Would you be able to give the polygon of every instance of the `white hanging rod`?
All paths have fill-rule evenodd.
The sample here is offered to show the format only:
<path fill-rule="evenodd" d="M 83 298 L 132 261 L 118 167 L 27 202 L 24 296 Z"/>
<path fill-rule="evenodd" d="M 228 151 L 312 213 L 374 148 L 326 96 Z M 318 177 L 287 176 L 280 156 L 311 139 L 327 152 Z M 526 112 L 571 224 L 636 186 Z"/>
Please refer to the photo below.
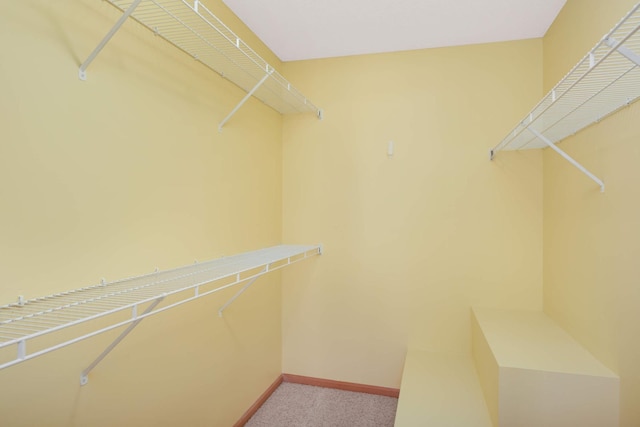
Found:
<path fill-rule="evenodd" d="M 0 370 L 114 329 L 131 324 L 129 328 L 92 363 L 81 375 L 81 383 L 86 384 L 89 372 L 143 319 L 174 307 L 256 278 L 267 273 L 284 267 L 312 256 L 321 254 L 321 246 L 283 245 L 145 275 L 57 294 L 49 298 L 57 302 L 57 307 L 41 307 L 42 298 L 37 298 L 0 307 L 0 349 L 17 346 L 17 355 L 15 359 L 0 362 Z M 131 317 L 81 335 L 56 343 L 36 352 L 28 353 L 27 345 L 31 340 L 117 313 L 131 309 Z M 159 308 L 155 307 L 168 296 L 174 296 L 172 304 Z M 96 310 L 95 301 L 110 302 L 115 297 L 117 302 Z M 203 292 L 201 288 L 221 281 L 225 284 Z M 87 299 L 78 301 L 75 296 L 79 293 L 86 293 Z M 149 305 L 144 313 L 138 314 L 138 307 Z M 74 295 L 73 302 L 69 303 L 69 295 Z"/>
<path fill-rule="evenodd" d="M 492 160 L 498 151 L 543 148 L 549 146 L 568 160 L 571 158 L 556 147 L 556 143 L 634 102 L 640 98 L 640 32 L 640 3 L 638 3 L 532 110 L 500 143 L 489 151 Z M 603 182 L 589 172 L 572 158 L 570 162 L 577 167 L 604 188 Z"/>
<path fill-rule="evenodd" d="M 80 67 L 79 73 L 82 80 L 87 78 L 86 71 L 88 67 L 125 22 L 130 17 L 192 57 L 282 114 L 313 112 L 318 118 L 322 118 L 322 111 L 306 98 L 212 13 L 198 0 L 119 0 L 107 0 L 124 13 L 121 17 Z M 270 76 L 260 84 L 256 84 L 265 77 L 265 73 Z M 231 118 L 227 117 L 222 124 Z"/>

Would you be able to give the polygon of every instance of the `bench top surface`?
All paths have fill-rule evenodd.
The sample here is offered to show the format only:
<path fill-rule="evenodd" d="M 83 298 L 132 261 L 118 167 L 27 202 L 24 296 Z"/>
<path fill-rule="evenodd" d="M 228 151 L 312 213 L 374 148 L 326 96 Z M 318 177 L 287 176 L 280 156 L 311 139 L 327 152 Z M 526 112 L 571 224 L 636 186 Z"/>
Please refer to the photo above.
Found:
<path fill-rule="evenodd" d="M 556 323 L 541 311 L 501 310 L 473 308 L 473 314 L 499 366 L 504 367 L 541 370 L 610 377 L 617 377 L 611 370 L 606 367 Z"/>

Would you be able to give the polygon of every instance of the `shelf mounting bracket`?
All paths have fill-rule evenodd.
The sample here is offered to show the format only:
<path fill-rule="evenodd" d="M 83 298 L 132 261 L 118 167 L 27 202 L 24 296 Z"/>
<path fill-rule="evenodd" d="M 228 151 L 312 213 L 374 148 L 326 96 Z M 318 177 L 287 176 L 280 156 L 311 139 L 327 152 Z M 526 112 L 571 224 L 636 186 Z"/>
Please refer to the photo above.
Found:
<path fill-rule="evenodd" d="M 637 54 L 632 50 L 624 46 L 620 46 L 620 42 L 615 39 L 611 37 L 609 37 L 604 41 L 609 47 L 613 48 L 622 55 L 634 63 L 638 66 L 640 66 L 640 55 Z"/>
<path fill-rule="evenodd" d="M 89 56 L 81 65 L 79 69 L 79 78 L 82 80 L 86 80 L 86 70 L 88 67 L 101 51 L 116 33 L 141 2 L 141 0 L 135 0 L 124 13 L 119 19 L 111 30 L 107 34 L 94 50 Z"/>
<path fill-rule="evenodd" d="M 133 322 L 109 345 L 87 368 L 82 371 L 80 378 L 80 384 L 85 386 L 88 382 L 88 375 L 112 350 L 145 318 L 141 317 Z M 146 309 L 141 316 L 143 316 L 151 312 L 165 297 L 161 296 L 153 301 Z M 138 317 L 137 312 L 137 305 L 133 306 L 133 311 L 132 315 L 134 318 Z"/>
<path fill-rule="evenodd" d="M 262 271 L 258 273 L 247 282 L 238 292 L 221 307 L 218 311 L 218 316 L 223 318 L 223 311 L 230 305 L 243 293 L 261 276 L 269 272 L 271 264 L 266 264 L 262 270 Z M 291 257 L 288 257 L 286 265 L 291 264 Z M 243 281 L 238 278 L 238 281 Z"/>
<path fill-rule="evenodd" d="M 244 97 L 238 104 L 219 124 L 218 129 L 221 133 L 223 127 L 244 104 L 261 86 L 267 79 L 273 73 L 274 69 L 269 67 L 266 74 L 262 78 Z"/>
<path fill-rule="evenodd" d="M 559 154 L 600 186 L 600 191 L 604 193 L 605 187 L 604 182 L 597 177 L 575 160 L 566 153 L 559 148 L 551 141 L 539 132 L 529 126 L 528 130 L 548 146 Z"/>
<path fill-rule="evenodd" d="M 253 278 L 244 285 L 236 294 L 221 307 L 218 311 L 218 315 L 219 317 L 223 317 L 223 311 L 230 305 L 243 293 L 257 280 L 259 276 Z"/>

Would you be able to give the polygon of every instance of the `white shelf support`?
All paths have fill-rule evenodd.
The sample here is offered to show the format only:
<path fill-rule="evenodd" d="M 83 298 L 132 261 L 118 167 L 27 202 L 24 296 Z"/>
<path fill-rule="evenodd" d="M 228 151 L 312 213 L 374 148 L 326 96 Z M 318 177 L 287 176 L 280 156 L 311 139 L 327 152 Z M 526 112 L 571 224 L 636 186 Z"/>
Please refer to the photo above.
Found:
<path fill-rule="evenodd" d="M 145 318 L 252 280 L 260 276 L 320 254 L 322 248 L 318 245 L 280 245 L 166 270 L 110 282 L 103 281 L 94 285 L 27 300 L 23 298 L 17 302 L 0 306 L 0 370 L 13 366 L 110 331 L 126 327 L 118 338 L 81 373 L 81 384 L 86 384 L 90 373 L 119 342 Z M 29 342 L 45 336 L 49 337 L 44 348 L 40 345 L 30 346 Z M 125 311 L 131 314 L 124 319 L 118 314 Z M 56 333 L 67 329 L 73 336 Z M 79 325 L 85 325 L 82 331 L 71 329 Z M 170 301 L 160 307 L 159 303 L 169 297 Z M 27 352 L 33 346 L 37 350 Z M 16 354 L 8 350 L 16 348 Z M 147 308 L 140 314 L 141 307 Z M 92 321 L 102 319 L 98 324 Z"/>
<path fill-rule="evenodd" d="M 89 365 L 86 369 L 82 371 L 80 378 L 80 384 L 85 386 L 88 382 L 88 375 L 123 339 L 146 317 L 142 317 L 134 321 Z M 152 311 L 165 297 L 161 296 L 149 305 L 142 315 L 146 315 Z M 137 304 L 132 309 L 132 316 L 135 320 L 138 316 L 137 311 Z"/>
<path fill-rule="evenodd" d="M 597 177 L 592 173 L 571 157 L 565 152 L 560 149 L 551 141 L 539 132 L 529 126 L 528 130 L 532 133 L 538 138 L 568 161 L 574 166 L 587 176 L 594 181 L 600 186 L 601 192 L 604 192 L 605 188 L 604 182 Z"/>
<path fill-rule="evenodd" d="M 230 305 L 243 293 L 258 279 L 258 277 L 254 277 L 246 284 L 228 301 L 218 310 L 218 315 L 219 317 L 223 317 L 223 311 Z"/>
<path fill-rule="evenodd" d="M 247 100 L 253 96 L 253 95 L 271 75 L 274 69 L 271 69 L 243 98 L 235 108 L 223 119 L 219 125 L 218 129 L 221 133 L 223 127 L 233 116 L 244 104 Z"/>
<path fill-rule="evenodd" d="M 494 148 L 490 150 L 489 156 L 492 160 L 498 152 L 504 150 L 522 150 L 551 148 L 599 185 L 604 192 L 604 183 L 555 145 L 561 141 L 602 120 L 635 102 L 640 100 L 640 73 L 638 69 L 640 65 L 640 3 L 637 3 L 569 72 L 556 85 Z"/>
<path fill-rule="evenodd" d="M 89 66 L 129 17 L 175 47 L 250 94 L 219 124 L 220 130 L 250 96 L 254 96 L 270 107 L 282 114 L 307 113 L 312 112 L 321 120 L 323 113 L 319 108 L 309 101 L 279 73 L 243 41 L 199 0 L 106 0 L 123 13 L 113 27 L 79 68 L 79 79 L 86 80 L 87 76 L 86 71 Z"/>
<path fill-rule="evenodd" d="M 124 13 L 119 19 L 111 30 L 107 34 L 94 50 L 89 56 L 81 65 L 79 69 L 79 78 L 84 81 L 87 77 L 86 74 L 86 70 L 88 67 L 97 56 L 116 33 L 137 7 L 140 4 L 141 0 L 135 0 Z"/>
<path fill-rule="evenodd" d="M 605 44 L 612 48 L 616 49 L 619 53 L 634 63 L 638 66 L 640 66 L 640 56 L 630 49 L 624 46 L 621 46 L 621 43 L 612 37 L 605 38 Z"/>

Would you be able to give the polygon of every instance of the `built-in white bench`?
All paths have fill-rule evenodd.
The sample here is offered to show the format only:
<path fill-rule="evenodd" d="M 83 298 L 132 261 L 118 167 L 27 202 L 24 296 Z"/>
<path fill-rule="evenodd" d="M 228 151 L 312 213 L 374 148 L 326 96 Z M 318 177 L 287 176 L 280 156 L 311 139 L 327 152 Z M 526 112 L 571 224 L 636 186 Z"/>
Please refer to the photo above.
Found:
<path fill-rule="evenodd" d="M 567 427 L 571 426 L 590 427 L 619 426 L 619 378 L 599 361 L 552 320 L 542 312 L 476 309 L 472 309 L 472 340 L 473 354 L 480 381 L 494 426 L 507 427 Z"/>
<path fill-rule="evenodd" d="M 410 349 L 406 355 L 396 417 L 395 427 L 492 427 L 491 421 L 471 355 L 448 355 L 434 354 Z"/>

